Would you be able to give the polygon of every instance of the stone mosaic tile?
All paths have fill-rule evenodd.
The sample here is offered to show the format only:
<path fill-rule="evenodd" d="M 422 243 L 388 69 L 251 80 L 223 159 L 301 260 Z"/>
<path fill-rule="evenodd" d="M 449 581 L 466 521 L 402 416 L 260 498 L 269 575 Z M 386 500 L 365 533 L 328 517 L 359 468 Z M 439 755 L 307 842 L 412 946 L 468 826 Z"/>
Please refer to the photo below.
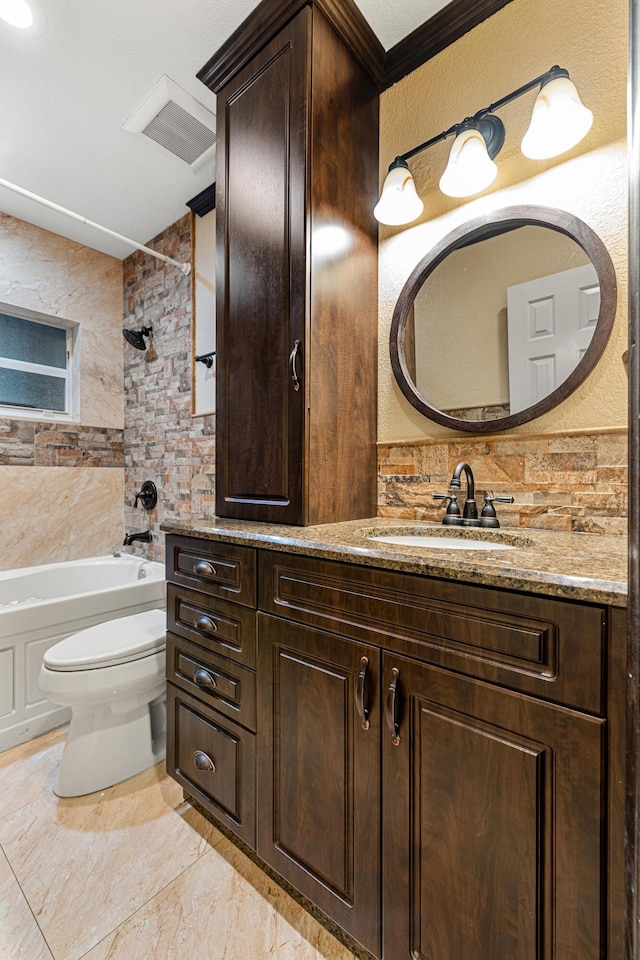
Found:
<path fill-rule="evenodd" d="M 627 437 L 624 431 L 612 431 L 531 437 L 516 435 L 486 439 L 476 438 L 379 445 L 378 512 L 381 517 L 440 520 L 443 510 L 435 507 L 432 498 L 434 492 L 446 493 L 455 464 L 463 460 L 470 462 L 474 472 L 477 499 L 481 503 L 480 492 L 486 490 L 501 495 L 514 495 L 515 505 L 499 505 L 498 514 L 502 526 L 600 533 L 625 536 L 627 529 Z"/>
<path fill-rule="evenodd" d="M 153 544 L 137 544 L 131 549 L 137 554 L 162 562 L 164 555 L 164 539 L 159 525 L 166 520 L 211 520 L 215 513 L 215 416 L 191 417 L 191 281 L 173 267 L 154 260 L 138 250 L 124 261 L 124 327 L 138 328 L 142 323 L 153 326 L 154 358 L 134 350 L 124 350 L 124 367 L 126 404 L 124 439 L 125 451 L 125 524 L 127 531 L 152 529 Z M 191 220 L 188 214 L 149 244 L 180 261 L 191 258 Z M 158 487 L 159 500 L 156 510 L 146 514 L 132 507 L 136 493 L 145 479 L 152 479 Z"/>

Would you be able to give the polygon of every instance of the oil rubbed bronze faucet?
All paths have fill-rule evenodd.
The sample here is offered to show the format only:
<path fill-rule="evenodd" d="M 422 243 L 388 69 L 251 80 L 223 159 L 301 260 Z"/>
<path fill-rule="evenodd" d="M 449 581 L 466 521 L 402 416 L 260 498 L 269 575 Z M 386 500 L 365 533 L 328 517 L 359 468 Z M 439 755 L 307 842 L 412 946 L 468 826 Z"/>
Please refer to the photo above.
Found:
<path fill-rule="evenodd" d="M 511 496 L 498 497 L 484 493 L 484 504 L 479 518 L 477 504 L 475 498 L 475 483 L 472 469 L 466 461 L 461 461 L 455 468 L 449 486 L 449 494 L 433 494 L 434 499 L 448 501 L 447 507 L 442 523 L 446 525 L 481 527 L 486 528 L 496 528 L 500 526 L 493 503 L 496 502 L 513 503 L 515 499 Z M 464 472 L 467 488 L 462 515 L 457 500 L 457 491 L 461 491 L 461 476 Z"/>

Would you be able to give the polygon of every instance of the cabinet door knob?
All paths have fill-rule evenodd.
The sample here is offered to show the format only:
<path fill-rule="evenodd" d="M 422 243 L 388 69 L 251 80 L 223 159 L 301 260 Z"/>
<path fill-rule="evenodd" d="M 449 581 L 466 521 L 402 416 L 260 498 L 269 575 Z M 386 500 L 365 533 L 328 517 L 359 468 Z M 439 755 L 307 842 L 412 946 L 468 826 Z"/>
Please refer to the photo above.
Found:
<path fill-rule="evenodd" d="M 300 381 L 297 374 L 296 367 L 296 358 L 299 351 L 301 340 L 296 339 L 289 358 L 290 370 L 290 377 L 293 383 L 293 387 L 295 391 L 300 391 Z"/>
<path fill-rule="evenodd" d="M 206 633 L 217 633 L 217 626 L 211 618 L 206 616 L 200 616 L 195 621 L 194 626 L 196 630 Z"/>
<path fill-rule="evenodd" d="M 194 682 L 200 687 L 204 689 L 214 689 L 217 685 L 213 676 L 205 669 L 198 669 L 194 674 Z"/>
<path fill-rule="evenodd" d="M 207 561 L 201 560 L 196 563 L 193 568 L 195 573 L 199 575 L 206 576 L 216 576 L 216 571 L 212 564 Z"/>
<path fill-rule="evenodd" d="M 358 676 L 356 687 L 356 708 L 361 721 L 361 726 L 364 731 L 369 730 L 370 726 L 369 715 L 369 711 L 366 702 L 366 684 L 369 660 L 364 655 L 361 659 L 361 669 Z"/>
<path fill-rule="evenodd" d="M 193 762 L 195 767 L 199 770 L 212 772 L 216 772 L 216 768 L 212 759 L 203 751 L 196 750 L 193 754 Z"/>
<path fill-rule="evenodd" d="M 400 744 L 401 740 L 399 734 L 399 722 L 397 713 L 398 709 L 398 699 L 397 683 L 399 675 L 399 669 L 395 666 L 392 670 L 392 678 L 387 693 L 385 710 L 387 725 L 392 735 L 392 743 L 396 746 Z"/>

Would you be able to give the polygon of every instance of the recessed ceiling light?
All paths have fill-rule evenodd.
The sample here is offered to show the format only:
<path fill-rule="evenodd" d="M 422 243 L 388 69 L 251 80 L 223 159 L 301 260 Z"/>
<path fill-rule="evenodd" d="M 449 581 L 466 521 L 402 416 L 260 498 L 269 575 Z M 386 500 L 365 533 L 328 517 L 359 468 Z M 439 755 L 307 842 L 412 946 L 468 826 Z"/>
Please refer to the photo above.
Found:
<path fill-rule="evenodd" d="M 33 13 L 28 3 L 24 0 L 0 0 L 0 18 L 10 25 L 19 28 L 26 29 L 33 25 Z"/>

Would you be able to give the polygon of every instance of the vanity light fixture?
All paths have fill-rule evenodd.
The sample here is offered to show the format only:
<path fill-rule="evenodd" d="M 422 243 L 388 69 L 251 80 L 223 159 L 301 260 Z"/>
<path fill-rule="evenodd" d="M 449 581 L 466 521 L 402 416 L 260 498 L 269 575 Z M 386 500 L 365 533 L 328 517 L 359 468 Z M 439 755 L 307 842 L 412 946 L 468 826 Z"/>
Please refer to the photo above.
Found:
<path fill-rule="evenodd" d="M 567 70 L 556 65 L 540 76 L 436 136 L 395 158 L 390 166 L 379 201 L 373 211 L 377 221 L 390 225 L 399 225 L 413 222 L 421 213 L 424 206 L 417 193 L 407 161 L 419 153 L 451 136 L 455 136 L 448 163 L 439 183 L 442 192 L 451 197 L 473 196 L 485 190 L 495 179 L 498 170 L 494 161 L 504 142 L 505 129 L 501 119 L 494 115 L 495 111 L 535 88 L 540 88 L 533 110 L 530 124 L 522 142 L 523 154 L 532 159 L 547 159 L 562 154 L 580 142 L 592 127 L 593 115 L 582 103 Z"/>
<path fill-rule="evenodd" d="M 21 29 L 27 29 L 32 26 L 34 19 L 32 10 L 26 0 L 0 0 L 0 19 L 4 21 L 11 26 Z"/>

